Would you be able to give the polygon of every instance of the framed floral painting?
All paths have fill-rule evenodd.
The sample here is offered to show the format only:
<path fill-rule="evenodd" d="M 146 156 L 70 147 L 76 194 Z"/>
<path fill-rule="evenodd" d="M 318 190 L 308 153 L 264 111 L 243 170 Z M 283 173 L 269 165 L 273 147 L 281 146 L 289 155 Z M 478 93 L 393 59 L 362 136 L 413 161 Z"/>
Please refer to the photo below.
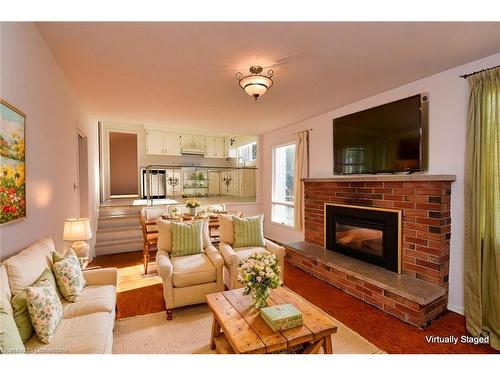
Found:
<path fill-rule="evenodd" d="M 26 217 L 26 190 L 25 167 L 25 121 L 26 115 L 10 104 L 2 99 L 0 99 L 0 225 L 9 223 Z"/>

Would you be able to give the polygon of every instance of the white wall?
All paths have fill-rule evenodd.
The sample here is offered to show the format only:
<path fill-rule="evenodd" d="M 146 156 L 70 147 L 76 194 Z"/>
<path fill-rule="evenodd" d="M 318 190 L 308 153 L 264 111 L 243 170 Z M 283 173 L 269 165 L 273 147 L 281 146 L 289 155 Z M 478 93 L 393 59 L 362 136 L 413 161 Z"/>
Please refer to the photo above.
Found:
<path fill-rule="evenodd" d="M 263 135 L 262 174 L 262 195 L 263 207 L 266 217 L 270 218 L 271 208 L 272 147 L 278 145 L 293 141 L 293 133 L 299 130 L 310 128 L 314 129 L 310 136 L 310 177 L 333 177 L 333 154 L 332 119 L 338 117 L 422 92 L 429 93 L 429 173 L 455 174 L 458 178 L 452 186 L 451 208 L 452 212 L 452 230 L 451 245 L 449 309 L 463 314 L 464 300 L 463 271 L 464 243 L 463 235 L 464 227 L 464 162 L 468 93 L 468 83 L 460 75 L 500 64 L 500 53 L 440 73 L 376 95 L 332 111 Z M 285 242 L 303 240 L 303 232 L 275 224 L 267 220 L 265 227 L 266 236 Z"/>
<path fill-rule="evenodd" d="M 0 23 L 1 33 L 0 96 L 26 113 L 26 169 L 27 219 L 0 227 L 0 259 L 13 255 L 31 243 L 43 237 L 49 236 L 53 238 L 57 248 L 63 249 L 62 233 L 65 218 L 79 216 L 78 192 L 72 186 L 77 180 L 77 128 L 88 136 L 89 200 L 90 213 L 81 213 L 81 216 L 90 216 L 94 230 L 97 221 L 96 198 L 97 130 L 83 112 L 75 95 L 34 23 Z"/>

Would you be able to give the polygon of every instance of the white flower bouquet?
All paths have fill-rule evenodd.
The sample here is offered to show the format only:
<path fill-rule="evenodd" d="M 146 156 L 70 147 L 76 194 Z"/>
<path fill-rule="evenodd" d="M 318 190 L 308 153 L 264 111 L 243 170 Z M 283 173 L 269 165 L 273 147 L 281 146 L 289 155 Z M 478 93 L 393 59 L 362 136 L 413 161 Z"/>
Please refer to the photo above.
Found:
<path fill-rule="evenodd" d="M 280 270 L 276 256 L 268 251 L 263 252 L 257 252 L 250 255 L 247 260 L 240 264 L 238 279 L 244 286 L 243 294 L 246 295 L 252 293 L 252 297 L 254 305 L 259 308 L 267 305 L 267 301 L 270 289 L 275 289 L 281 284 L 279 276 Z"/>

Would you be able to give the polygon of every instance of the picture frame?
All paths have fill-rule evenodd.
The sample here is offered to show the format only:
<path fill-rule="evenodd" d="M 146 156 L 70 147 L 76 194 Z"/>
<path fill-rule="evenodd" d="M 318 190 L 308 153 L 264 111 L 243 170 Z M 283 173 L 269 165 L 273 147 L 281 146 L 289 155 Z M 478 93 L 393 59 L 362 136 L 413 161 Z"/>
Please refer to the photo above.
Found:
<path fill-rule="evenodd" d="M 25 138 L 26 114 L 5 100 L 0 98 L 0 226 L 12 223 L 26 218 L 26 197 Z"/>

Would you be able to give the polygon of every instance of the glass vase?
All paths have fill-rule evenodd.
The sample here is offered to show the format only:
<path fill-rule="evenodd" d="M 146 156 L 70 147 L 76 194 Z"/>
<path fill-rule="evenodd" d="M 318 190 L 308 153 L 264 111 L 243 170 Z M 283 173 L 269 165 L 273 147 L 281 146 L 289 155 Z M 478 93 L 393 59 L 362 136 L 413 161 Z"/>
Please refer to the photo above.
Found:
<path fill-rule="evenodd" d="M 189 212 L 190 210 L 190 215 L 196 217 L 197 215 L 197 207 L 190 207 L 189 210 L 190 208 Z"/>
<path fill-rule="evenodd" d="M 254 287 L 252 290 L 252 301 L 255 307 L 259 308 L 267 306 L 267 303 L 270 293 L 269 287 L 265 286 L 263 287 Z"/>

